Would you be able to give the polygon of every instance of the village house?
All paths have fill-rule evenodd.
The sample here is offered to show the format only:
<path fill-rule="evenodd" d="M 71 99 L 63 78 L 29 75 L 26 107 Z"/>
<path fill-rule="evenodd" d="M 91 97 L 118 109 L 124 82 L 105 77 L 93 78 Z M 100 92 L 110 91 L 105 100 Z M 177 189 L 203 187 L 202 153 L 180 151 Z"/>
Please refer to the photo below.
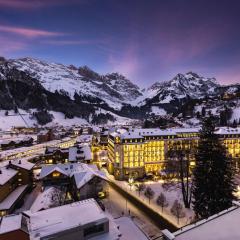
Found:
<path fill-rule="evenodd" d="M 9 161 L 9 163 L 7 166 L 0 168 L 0 216 L 5 216 L 3 215 L 11 214 L 15 208 L 23 202 L 23 198 L 32 185 L 32 173 L 34 164 L 26 161 L 18 160 L 13 161 Z"/>
<path fill-rule="evenodd" d="M 38 133 L 37 138 L 37 142 L 40 143 L 41 143 L 53 140 L 55 139 L 55 137 L 52 130 L 51 129 L 49 130 L 43 130 Z"/>
<path fill-rule="evenodd" d="M 66 149 L 57 147 L 47 147 L 45 151 L 45 153 L 41 158 L 45 163 L 46 164 L 53 164 L 64 163 L 68 162 L 68 157 L 69 151 L 66 147 Z"/>
<path fill-rule="evenodd" d="M 94 198 L 103 197 L 108 194 L 108 186 L 107 179 L 105 175 L 102 171 L 98 170 L 95 165 L 89 165 L 81 163 L 75 163 L 71 164 L 67 164 L 49 165 L 43 166 L 40 174 L 40 178 L 43 184 L 43 188 L 51 186 L 57 186 L 71 194 L 72 198 L 75 200 L 81 200 L 89 198 Z"/>

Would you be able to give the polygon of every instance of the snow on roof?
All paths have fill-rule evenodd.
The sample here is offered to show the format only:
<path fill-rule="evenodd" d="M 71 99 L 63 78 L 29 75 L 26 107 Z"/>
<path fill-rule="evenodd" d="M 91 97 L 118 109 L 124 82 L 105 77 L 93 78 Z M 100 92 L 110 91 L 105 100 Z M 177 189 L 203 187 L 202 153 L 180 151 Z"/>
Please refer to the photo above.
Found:
<path fill-rule="evenodd" d="M 69 150 L 69 156 L 68 158 L 70 162 L 73 162 L 78 160 L 78 157 L 80 157 L 85 160 L 91 160 L 92 158 L 92 154 L 91 149 L 89 145 L 80 145 L 77 147 L 70 147 Z"/>
<path fill-rule="evenodd" d="M 28 225 L 30 235 L 32 239 L 45 237 L 57 233 L 62 232 L 66 230 L 92 223 L 98 223 L 107 222 L 108 219 L 97 203 L 94 199 L 89 199 L 70 204 L 57 207 L 37 212 L 32 212 L 30 210 L 23 213 L 30 217 L 29 227 Z"/>
<path fill-rule="evenodd" d="M 14 231 L 21 228 L 21 224 L 22 216 L 21 214 L 16 214 L 18 215 L 11 215 L 5 216 L 0 219 L 0 234 L 3 234 L 9 232 Z"/>
<path fill-rule="evenodd" d="M 52 204 L 54 204 L 53 200 L 52 198 L 54 194 L 55 196 L 57 192 L 61 192 L 58 188 L 52 187 L 48 187 L 50 188 L 46 188 L 46 190 L 38 195 L 34 202 L 33 203 L 30 209 L 32 212 L 36 212 L 42 210 L 42 209 L 46 209 L 50 208 Z"/>
<path fill-rule="evenodd" d="M 1 171 L 0 176 L 0 185 L 3 185 L 11 179 L 17 174 L 17 171 L 7 167 L 4 167 L 0 168 Z"/>
<path fill-rule="evenodd" d="M 28 170 L 30 170 L 36 165 L 30 162 L 25 159 L 15 159 L 17 160 L 12 160 L 11 163 L 12 165 Z"/>
<path fill-rule="evenodd" d="M 174 240 L 200 240 L 204 239 L 213 240 L 238 239 L 240 239 L 239 223 L 240 219 L 240 208 L 235 206 L 218 214 L 214 215 L 207 219 L 202 220 L 194 224 L 186 226 L 174 233 L 175 237 Z"/>
<path fill-rule="evenodd" d="M 224 127 L 219 128 L 215 133 L 218 134 L 229 134 L 233 135 L 236 134 L 240 134 L 240 127 L 236 128 Z"/>
<path fill-rule="evenodd" d="M 55 171 L 57 171 L 67 176 L 71 177 L 73 176 L 75 180 L 77 188 L 80 188 L 85 184 L 90 181 L 93 177 L 97 176 L 105 180 L 107 180 L 105 173 L 99 170 L 91 165 L 89 165 L 82 163 L 74 163 L 70 164 L 65 164 L 49 165 L 43 166 L 43 167 L 40 174 L 40 179 L 45 177 L 51 173 Z"/>
<path fill-rule="evenodd" d="M 43 178 L 56 171 L 63 174 L 64 175 L 68 176 L 68 169 L 69 171 L 68 167 L 65 168 L 59 165 L 51 165 L 49 166 L 43 166 L 41 170 L 40 177 L 40 179 Z"/>
<path fill-rule="evenodd" d="M 183 133 L 198 133 L 201 129 L 197 127 L 195 128 L 172 128 L 164 130 L 162 130 L 158 128 L 130 128 L 129 130 L 123 129 L 119 129 L 109 134 L 112 136 L 115 137 L 119 137 L 122 139 L 134 139 L 141 138 L 149 136 L 164 136 L 175 135 Z M 218 134 L 240 134 L 240 127 L 236 128 L 232 128 L 222 127 L 217 129 L 215 133 Z"/>
<path fill-rule="evenodd" d="M 148 236 L 147 238 L 145 235 L 140 229 L 132 220 L 131 218 L 127 217 L 121 217 L 119 218 L 114 220 L 116 224 L 120 226 L 120 228 L 119 228 L 122 235 L 123 236 L 119 239 L 131 239 L 144 240 L 148 240 Z"/>
<path fill-rule="evenodd" d="M 17 187 L 14 191 L 9 194 L 0 204 L 0 209 L 2 210 L 6 210 L 11 208 L 12 206 L 17 200 L 26 189 L 29 186 L 27 185 L 24 185 Z"/>
<path fill-rule="evenodd" d="M 87 142 L 91 142 L 93 137 L 93 135 L 85 134 L 83 135 L 81 135 L 77 137 L 76 142 L 81 143 Z"/>

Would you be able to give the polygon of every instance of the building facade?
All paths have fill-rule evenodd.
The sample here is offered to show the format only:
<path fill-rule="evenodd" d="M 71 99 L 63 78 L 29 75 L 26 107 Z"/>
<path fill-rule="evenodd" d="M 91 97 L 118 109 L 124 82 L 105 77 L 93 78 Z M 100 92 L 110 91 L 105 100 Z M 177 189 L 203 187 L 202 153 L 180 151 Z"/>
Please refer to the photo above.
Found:
<path fill-rule="evenodd" d="M 174 148 L 192 151 L 198 145 L 199 133 L 199 128 L 183 128 L 181 129 L 170 129 L 166 130 L 154 129 L 121 129 L 109 134 L 108 141 L 108 159 L 109 157 L 108 171 L 115 176 L 116 179 L 122 180 L 126 180 L 131 177 L 136 178 L 141 178 L 146 174 L 151 173 L 159 175 L 161 171 L 165 168 L 166 163 L 169 162 L 169 151 Z M 240 128 L 233 129 L 227 128 L 220 128 L 215 133 L 219 135 L 229 154 L 235 161 L 236 169 L 239 170 L 240 148 Z M 191 155 L 190 159 L 190 166 L 194 168 L 195 162 L 194 155 Z"/>

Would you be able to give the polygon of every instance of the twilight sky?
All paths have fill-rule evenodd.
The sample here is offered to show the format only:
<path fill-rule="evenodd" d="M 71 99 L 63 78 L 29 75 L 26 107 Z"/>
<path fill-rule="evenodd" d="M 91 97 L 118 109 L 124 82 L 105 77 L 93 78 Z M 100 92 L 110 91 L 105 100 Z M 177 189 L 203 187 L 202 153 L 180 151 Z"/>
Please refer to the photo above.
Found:
<path fill-rule="evenodd" d="M 169 80 L 180 72 L 193 71 L 207 77 L 216 77 L 218 81 L 225 84 L 229 83 L 240 82 L 240 0 L 235 0 L 0 0 L 0 55 L 8 58 L 12 58 L 29 56 L 66 64 L 73 64 L 77 66 L 86 65 L 101 73 L 117 71 L 125 75 L 131 80 L 143 88 L 157 81 Z"/>

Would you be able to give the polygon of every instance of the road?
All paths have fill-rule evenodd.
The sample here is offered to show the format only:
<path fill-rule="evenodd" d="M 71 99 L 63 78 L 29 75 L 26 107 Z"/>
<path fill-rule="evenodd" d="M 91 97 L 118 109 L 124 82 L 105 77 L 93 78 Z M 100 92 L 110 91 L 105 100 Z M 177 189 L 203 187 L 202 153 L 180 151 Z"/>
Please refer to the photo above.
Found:
<path fill-rule="evenodd" d="M 134 223 L 143 231 L 148 238 L 153 240 L 158 239 L 162 235 L 160 230 L 144 212 L 139 209 L 130 202 L 123 196 L 110 186 L 109 187 L 109 196 L 108 198 L 104 200 L 104 202 L 106 209 L 114 218 L 118 218 L 124 215 L 125 216 L 132 216 L 133 218 Z"/>

